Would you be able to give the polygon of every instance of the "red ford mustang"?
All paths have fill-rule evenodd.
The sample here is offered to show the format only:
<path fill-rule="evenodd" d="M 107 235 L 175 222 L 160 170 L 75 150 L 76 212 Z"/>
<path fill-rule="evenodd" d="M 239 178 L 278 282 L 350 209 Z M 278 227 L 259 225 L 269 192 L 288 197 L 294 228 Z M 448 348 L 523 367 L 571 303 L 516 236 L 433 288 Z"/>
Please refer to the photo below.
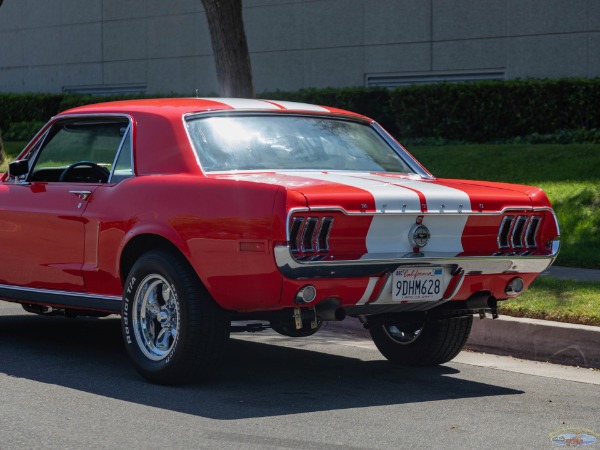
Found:
<path fill-rule="evenodd" d="M 497 301 L 518 296 L 556 257 L 559 246 L 558 223 L 545 193 L 536 187 L 435 178 L 377 124 L 363 116 L 333 108 L 278 101 L 194 98 L 114 102 L 80 107 L 57 115 L 40 131 L 0 180 L 0 299 L 21 303 L 27 311 L 43 314 L 92 315 L 121 314 L 124 339 L 133 364 L 144 377 L 156 383 L 179 383 L 202 378 L 215 367 L 231 331 L 272 329 L 287 336 L 309 336 L 325 322 L 358 316 L 387 360 L 404 365 L 436 365 L 450 360 L 460 351 L 468 338 L 474 313 L 496 315 Z"/>

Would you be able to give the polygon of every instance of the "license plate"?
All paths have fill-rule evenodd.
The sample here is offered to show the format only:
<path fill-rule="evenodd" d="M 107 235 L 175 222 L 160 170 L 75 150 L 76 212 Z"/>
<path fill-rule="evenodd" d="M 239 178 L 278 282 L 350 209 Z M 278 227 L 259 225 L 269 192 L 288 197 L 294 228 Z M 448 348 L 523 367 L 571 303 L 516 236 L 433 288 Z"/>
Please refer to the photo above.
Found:
<path fill-rule="evenodd" d="M 395 301 L 434 301 L 442 299 L 445 287 L 444 284 L 444 270 L 440 267 L 425 268 L 419 267 L 414 267 L 410 268 L 399 268 L 394 271 L 392 278 L 392 299 Z"/>

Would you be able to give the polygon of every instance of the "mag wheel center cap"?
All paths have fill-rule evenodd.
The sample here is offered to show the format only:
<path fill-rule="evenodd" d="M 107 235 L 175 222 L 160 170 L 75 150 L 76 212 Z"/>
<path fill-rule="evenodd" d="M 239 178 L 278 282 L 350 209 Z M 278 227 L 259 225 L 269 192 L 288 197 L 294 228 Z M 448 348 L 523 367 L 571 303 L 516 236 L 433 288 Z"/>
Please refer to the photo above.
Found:
<path fill-rule="evenodd" d="M 166 311 L 163 310 L 158 313 L 156 318 L 161 325 L 163 325 L 167 324 L 170 320 L 170 314 Z"/>

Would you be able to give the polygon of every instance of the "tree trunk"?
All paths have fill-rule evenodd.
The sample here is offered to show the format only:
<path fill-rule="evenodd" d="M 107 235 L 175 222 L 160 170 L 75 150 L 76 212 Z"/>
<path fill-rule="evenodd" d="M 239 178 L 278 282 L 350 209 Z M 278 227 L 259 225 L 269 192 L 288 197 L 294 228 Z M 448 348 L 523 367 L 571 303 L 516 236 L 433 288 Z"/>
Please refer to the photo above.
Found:
<path fill-rule="evenodd" d="M 255 94 L 253 85 L 251 63 L 245 33 L 242 12 L 242 0 L 202 0 L 205 9 L 211 37 L 213 51 L 215 59 L 220 95 L 224 97 L 237 97 L 254 98 Z"/>
<path fill-rule="evenodd" d="M 3 143 L 1 135 L 0 136 L 0 165 L 3 164 L 6 159 L 6 155 L 4 149 Z M 0 0 L 0 4 L 1 6 L 1 1 L 3 0 Z"/>

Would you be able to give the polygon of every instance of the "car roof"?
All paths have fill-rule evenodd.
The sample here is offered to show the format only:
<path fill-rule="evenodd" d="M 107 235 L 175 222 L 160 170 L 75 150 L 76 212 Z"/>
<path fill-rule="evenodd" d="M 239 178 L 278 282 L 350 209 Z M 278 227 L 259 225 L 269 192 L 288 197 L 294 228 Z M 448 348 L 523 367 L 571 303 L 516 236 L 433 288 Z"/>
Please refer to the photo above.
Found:
<path fill-rule="evenodd" d="M 73 114 L 96 114 L 119 113 L 147 113 L 168 116 L 218 111 L 243 111 L 270 112 L 285 111 L 318 114 L 331 114 L 349 116 L 365 120 L 370 120 L 362 115 L 336 108 L 303 103 L 274 100 L 267 100 L 232 98 L 158 98 L 156 99 L 146 99 L 128 100 L 99 103 L 73 108 L 63 112 L 58 115 Z"/>

